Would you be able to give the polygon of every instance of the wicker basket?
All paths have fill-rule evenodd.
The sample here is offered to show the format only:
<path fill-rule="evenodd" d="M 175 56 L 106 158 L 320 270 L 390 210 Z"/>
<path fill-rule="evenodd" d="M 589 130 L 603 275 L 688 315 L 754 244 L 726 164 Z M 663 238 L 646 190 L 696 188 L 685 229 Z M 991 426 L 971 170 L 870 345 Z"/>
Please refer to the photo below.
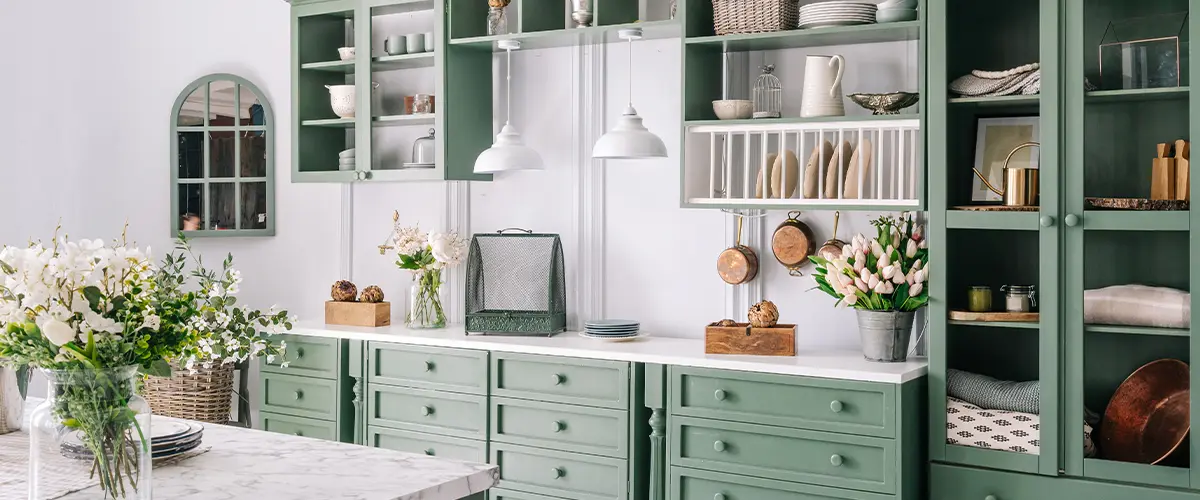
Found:
<path fill-rule="evenodd" d="M 173 366 L 173 375 L 169 377 L 147 377 L 143 385 L 142 394 L 151 406 L 154 415 L 180 418 L 212 423 L 229 423 L 232 406 L 234 364 L 215 365 L 209 370 L 201 368 L 194 374 L 189 374 L 188 370 Z"/>
<path fill-rule="evenodd" d="M 714 22 L 715 33 L 719 35 L 783 31 L 797 28 L 799 20 L 799 6 L 797 0 L 713 0 Z"/>

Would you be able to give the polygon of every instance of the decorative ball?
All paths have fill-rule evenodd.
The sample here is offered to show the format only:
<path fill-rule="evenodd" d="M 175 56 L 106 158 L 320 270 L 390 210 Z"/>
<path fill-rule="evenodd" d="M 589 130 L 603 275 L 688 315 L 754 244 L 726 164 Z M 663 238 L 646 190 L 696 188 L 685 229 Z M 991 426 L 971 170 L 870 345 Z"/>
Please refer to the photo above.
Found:
<path fill-rule="evenodd" d="M 764 300 L 752 306 L 748 312 L 748 317 L 750 325 L 755 328 L 768 328 L 776 326 L 779 316 L 779 312 L 776 306 L 770 301 Z"/>
<path fill-rule="evenodd" d="M 374 303 L 381 303 L 384 299 L 384 294 L 381 288 L 374 285 L 372 285 L 365 288 L 362 292 L 359 298 L 359 302 Z"/>
<path fill-rule="evenodd" d="M 345 302 L 354 302 L 357 296 L 357 288 L 352 282 L 345 280 L 340 280 L 333 284 L 331 291 L 331 296 L 334 301 Z"/>
<path fill-rule="evenodd" d="M 723 327 L 732 327 L 737 326 L 737 321 L 730 319 L 723 319 L 716 323 L 716 326 Z"/>

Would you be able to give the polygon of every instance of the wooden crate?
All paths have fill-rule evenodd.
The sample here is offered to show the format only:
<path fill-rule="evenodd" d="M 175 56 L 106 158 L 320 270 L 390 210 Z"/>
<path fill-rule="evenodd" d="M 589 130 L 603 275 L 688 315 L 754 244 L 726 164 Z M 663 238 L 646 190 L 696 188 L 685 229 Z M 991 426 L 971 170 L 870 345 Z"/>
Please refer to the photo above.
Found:
<path fill-rule="evenodd" d="M 776 356 L 795 356 L 795 325 L 779 325 L 769 328 L 753 328 L 747 323 L 740 323 L 736 326 L 718 326 L 711 324 L 706 327 L 705 344 L 705 354 L 734 354 Z"/>
<path fill-rule="evenodd" d="M 371 327 L 389 326 L 391 322 L 391 306 L 389 302 L 372 303 L 360 302 L 347 302 L 327 301 L 325 308 L 325 323 L 333 325 Z"/>

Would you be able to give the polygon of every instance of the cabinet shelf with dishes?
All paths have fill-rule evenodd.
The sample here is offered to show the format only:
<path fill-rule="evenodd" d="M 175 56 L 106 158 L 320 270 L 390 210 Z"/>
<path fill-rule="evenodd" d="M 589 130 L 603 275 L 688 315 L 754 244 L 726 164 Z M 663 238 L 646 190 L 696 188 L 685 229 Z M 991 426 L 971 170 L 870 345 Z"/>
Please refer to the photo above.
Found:
<path fill-rule="evenodd" d="M 477 50 L 502 51 L 499 41 L 520 41 L 523 50 L 612 42 L 620 41 L 615 34 L 621 29 L 641 28 L 645 38 L 673 38 L 679 36 L 679 22 L 670 18 L 670 12 L 647 12 L 645 19 L 639 16 L 639 2 L 635 0 L 577 0 L 557 2 L 541 2 L 537 0 L 517 0 L 505 3 L 506 7 L 490 8 L 489 3 L 470 0 L 449 0 L 452 13 L 450 20 L 450 45 Z M 654 2 L 654 6 L 667 7 L 666 2 Z"/>

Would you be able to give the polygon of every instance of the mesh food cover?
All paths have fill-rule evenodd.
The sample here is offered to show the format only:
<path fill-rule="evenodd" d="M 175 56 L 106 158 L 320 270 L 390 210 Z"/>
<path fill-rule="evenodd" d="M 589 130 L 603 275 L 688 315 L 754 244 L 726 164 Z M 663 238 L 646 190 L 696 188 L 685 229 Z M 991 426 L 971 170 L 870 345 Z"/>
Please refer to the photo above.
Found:
<path fill-rule="evenodd" d="M 473 236 L 468 257 L 466 300 L 466 332 L 471 333 L 513 334 L 553 334 L 564 331 L 566 323 L 565 273 L 562 248 L 559 236 L 555 234 L 538 234 L 526 231 L 518 233 L 502 230 L 494 234 L 477 234 Z"/>

